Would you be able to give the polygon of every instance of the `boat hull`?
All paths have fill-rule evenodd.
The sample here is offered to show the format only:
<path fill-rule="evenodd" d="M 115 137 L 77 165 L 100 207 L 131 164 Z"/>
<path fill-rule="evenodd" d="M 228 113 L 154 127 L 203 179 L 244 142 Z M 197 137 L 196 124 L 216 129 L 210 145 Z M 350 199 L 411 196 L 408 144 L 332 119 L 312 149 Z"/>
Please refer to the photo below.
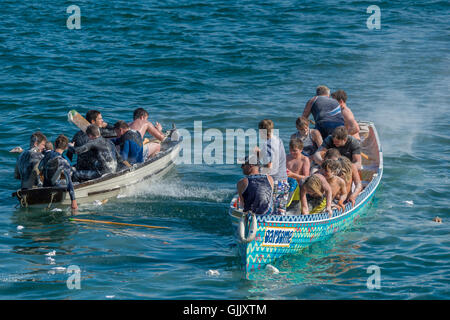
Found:
<path fill-rule="evenodd" d="M 371 161 L 366 161 L 366 167 L 373 169 L 366 187 L 357 198 L 354 208 L 347 202 L 345 212 L 334 210 L 331 219 L 327 212 L 318 214 L 300 215 L 299 212 L 282 216 L 274 215 L 256 216 L 257 222 L 256 236 L 253 241 L 246 243 L 240 239 L 238 229 L 239 221 L 246 215 L 236 206 L 237 195 L 232 199 L 229 209 L 229 214 L 235 227 L 240 256 L 245 260 L 246 277 L 250 279 L 252 274 L 265 268 L 266 265 L 284 256 L 298 253 L 315 242 L 324 240 L 354 224 L 354 222 L 364 211 L 373 198 L 376 190 L 381 180 L 383 170 L 381 149 L 378 136 L 373 123 L 369 123 L 369 136 L 370 140 L 366 141 L 366 151 L 370 156 Z M 250 228 L 250 221 L 246 222 L 246 228 Z"/>
<path fill-rule="evenodd" d="M 99 178 L 82 183 L 74 185 L 75 196 L 78 204 L 88 203 L 97 200 L 103 200 L 117 196 L 123 190 L 130 186 L 149 179 L 157 179 L 168 173 L 175 164 L 175 159 L 179 152 L 181 140 L 176 142 L 168 141 L 164 142 L 164 151 L 160 152 L 157 156 L 146 162 L 132 167 L 119 172 L 105 175 Z M 25 190 L 19 190 L 11 195 L 18 199 L 22 207 L 35 206 L 66 206 L 71 205 L 70 195 L 65 188 L 36 188 Z"/>

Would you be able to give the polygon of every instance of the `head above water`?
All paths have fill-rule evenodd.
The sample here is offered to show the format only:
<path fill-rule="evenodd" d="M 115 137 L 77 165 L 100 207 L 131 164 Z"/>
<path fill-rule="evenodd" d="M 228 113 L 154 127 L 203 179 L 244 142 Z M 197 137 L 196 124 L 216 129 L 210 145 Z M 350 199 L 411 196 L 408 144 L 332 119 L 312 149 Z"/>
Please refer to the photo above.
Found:
<path fill-rule="evenodd" d="M 133 120 L 135 120 L 141 118 L 148 118 L 149 115 L 147 111 L 142 108 L 138 108 L 134 110 L 133 115 Z"/>
<path fill-rule="evenodd" d="M 86 130 L 86 133 L 90 139 L 94 139 L 99 137 L 100 136 L 100 132 L 99 127 L 93 124 L 92 124 L 88 126 Z"/>
<path fill-rule="evenodd" d="M 327 86 L 323 85 L 321 85 L 316 88 L 316 95 L 319 96 L 329 96 L 330 94 L 330 90 Z"/>
<path fill-rule="evenodd" d="M 47 140 L 46 136 L 39 131 L 37 131 L 33 133 L 30 138 L 30 146 L 31 148 L 35 147 L 39 147 L 40 151 L 43 151 L 45 147 L 45 142 L 46 144 Z"/>

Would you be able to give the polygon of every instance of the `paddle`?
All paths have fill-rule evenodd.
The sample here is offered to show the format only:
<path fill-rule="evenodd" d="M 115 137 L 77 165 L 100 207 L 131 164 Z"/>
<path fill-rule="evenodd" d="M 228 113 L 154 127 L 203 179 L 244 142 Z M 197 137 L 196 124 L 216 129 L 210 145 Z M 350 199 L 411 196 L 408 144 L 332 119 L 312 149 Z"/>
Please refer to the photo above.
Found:
<path fill-rule="evenodd" d="M 69 218 L 70 221 L 80 222 L 93 223 L 107 224 L 123 226 L 132 226 L 136 227 L 153 228 L 165 229 L 169 229 L 171 228 L 159 226 L 155 226 L 136 224 L 124 223 L 107 221 L 97 220 L 84 219 L 74 218 Z"/>
<path fill-rule="evenodd" d="M 70 110 L 68 113 L 68 121 L 74 124 L 81 130 L 84 132 L 85 132 L 87 128 L 90 124 L 84 117 L 75 110 Z"/>

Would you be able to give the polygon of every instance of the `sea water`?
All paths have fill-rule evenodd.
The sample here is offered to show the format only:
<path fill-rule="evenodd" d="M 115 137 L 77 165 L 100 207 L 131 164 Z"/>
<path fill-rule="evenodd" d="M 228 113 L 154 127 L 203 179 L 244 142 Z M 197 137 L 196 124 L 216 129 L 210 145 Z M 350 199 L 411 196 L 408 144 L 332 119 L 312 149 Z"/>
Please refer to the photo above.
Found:
<path fill-rule="evenodd" d="M 448 2 L 440 1 L 389 2 L 385 1 L 185 1 L 73 1 L 79 8 L 79 28 L 72 24 L 75 12 L 60 2 L 3 0 L 0 13 L 0 211 L 0 299 L 449 299 L 449 165 L 450 155 Z M 17 155 L 7 152 L 17 146 L 27 147 L 31 133 L 39 129 L 53 141 L 61 132 L 71 138 L 78 129 L 67 122 L 67 112 L 74 108 L 84 115 L 89 108 L 101 111 L 105 121 L 112 124 L 118 120 L 131 121 L 133 109 L 143 106 L 153 120 L 170 129 L 172 123 L 193 133 L 195 121 L 202 121 L 202 129 L 256 129 L 260 119 L 272 118 L 286 146 L 307 101 L 323 83 L 333 90 L 344 89 L 349 97 L 347 103 L 357 119 L 374 121 L 380 136 L 384 153 L 384 175 L 374 201 L 350 229 L 312 246 L 300 254 L 287 257 L 272 264 L 278 272 L 266 272 L 254 281 L 246 281 L 237 252 L 227 208 L 242 175 L 239 164 L 179 164 L 164 180 L 145 183 L 126 190 L 106 203 L 79 206 L 84 218 L 170 227 L 170 229 L 150 229 L 69 222 L 66 210 L 20 209 L 11 195 L 21 184 L 12 178 Z M 379 22 L 368 19 L 376 12 L 367 10 L 372 4 L 379 8 Z M 443 219 L 442 224 L 432 221 L 437 215 Z"/>

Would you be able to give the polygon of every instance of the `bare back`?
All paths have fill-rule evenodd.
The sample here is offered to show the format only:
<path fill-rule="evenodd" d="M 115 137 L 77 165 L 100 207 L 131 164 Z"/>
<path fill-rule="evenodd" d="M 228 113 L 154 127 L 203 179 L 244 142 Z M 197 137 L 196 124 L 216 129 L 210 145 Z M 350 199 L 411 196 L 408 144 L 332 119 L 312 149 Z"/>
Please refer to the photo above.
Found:
<path fill-rule="evenodd" d="M 346 188 L 346 184 L 344 180 L 341 178 L 337 176 L 334 176 L 329 179 L 327 179 L 327 181 L 329 184 L 332 190 L 332 196 L 334 200 L 336 197 L 344 195 L 347 196 Z"/>
<path fill-rule="evenodd" d="M 129 124 L 130 128 L 137 131 L 141 134 L 141 135 L 143 139 L 146 132 L 147 132 L 154 137 L 162 141 L 164 139 L 164 135 L 150 122 L 146 119 L 140 118 L 138 118 Z"/>

